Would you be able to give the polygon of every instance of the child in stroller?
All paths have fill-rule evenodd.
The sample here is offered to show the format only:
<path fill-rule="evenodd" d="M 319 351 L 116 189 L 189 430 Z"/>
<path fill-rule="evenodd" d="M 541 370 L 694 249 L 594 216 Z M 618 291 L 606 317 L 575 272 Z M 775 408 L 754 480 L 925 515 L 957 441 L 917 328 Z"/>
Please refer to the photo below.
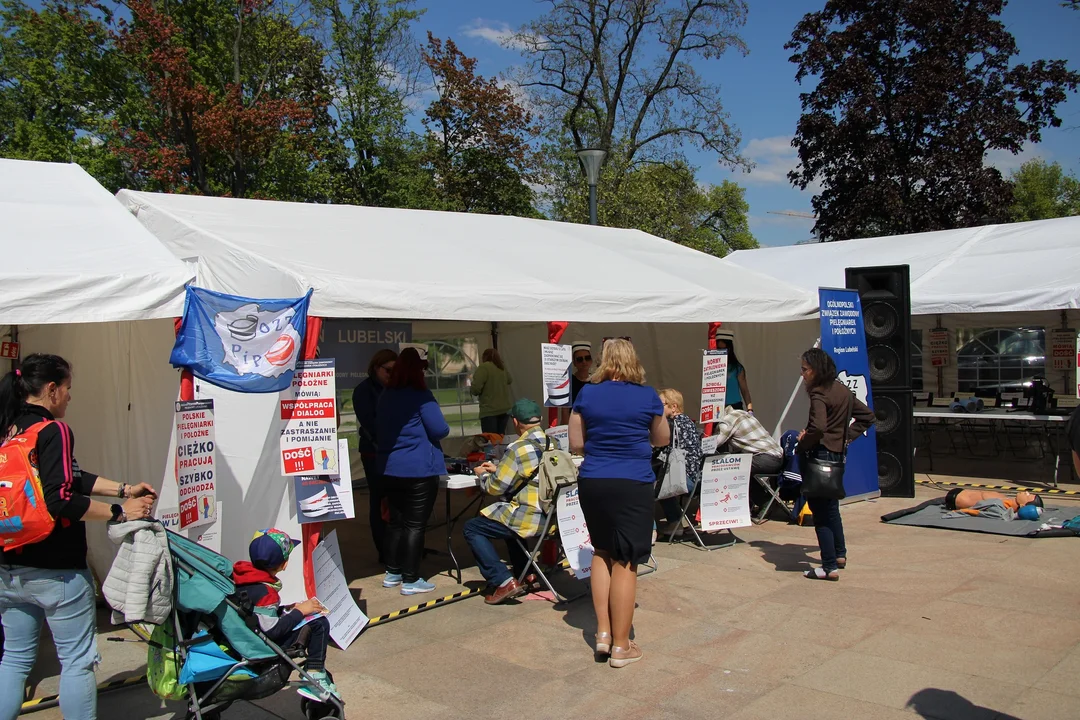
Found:
<path fill-rule="evenodd" d="M 279 594 L 281 583 L 277 576 L 287 567 L 291 552 L 300 543 L 281 530 L 271 528 L 258 531 L 249 545 L 249 561 L 238 561 L 233 566 L 233 581 L 237 586 L 236 595 L 244 605 L 249 603 L 264 635 L 280 647 L 287 648 L 303 643 L 306 647 L 306 671 L 323 689 L 337 695 L 337 689 L 325 668 L 330 625 L 324 614 L 328 611 L 317 598 L 310 598 L 289 608 L 281 606 Z M 317 689 L 304 684 L 298 690 L 299 694 L 315 702 L 321 699 Z M 303 621 L 313 615 L 303 626 L 299 627 Z"/>

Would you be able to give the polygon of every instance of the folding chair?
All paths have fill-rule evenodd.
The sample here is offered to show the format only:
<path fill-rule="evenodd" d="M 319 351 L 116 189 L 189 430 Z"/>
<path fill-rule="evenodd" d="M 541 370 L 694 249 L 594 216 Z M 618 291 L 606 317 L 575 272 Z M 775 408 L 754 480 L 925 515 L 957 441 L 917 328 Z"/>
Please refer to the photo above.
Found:
<path fill-rule="evenodd" d="M 558 499 L 568 488 L 564 487 L 559 489 L 557 497 L 545 519 L 540 534 L 530 539 L 535 541 L 531 548 L 527 545 L 525 540 L 515 535 L 514 539 L 527 556 L 526 566 L 517 580 L 519 584 L 524 585 L 525 577 L 533 570 L 556 600 L 556 604 L 573 602 L 588 594 L 586 590 L 569 598 L 565 597 L 554 588 L 543 569 L 537 561 L 540 555 L 545 541 L 552 537 L 558 541 L 557 514 Z M 547 568 L 549 572 L 562 567 L 562 560 Z M 565 552 L 562 547 L 561 540 L 557 544 L 560 550 L 560 554 L 565 558 Z"/>
<path fill-rule="evenodd" d="M 680 524 L 689 527 L 694 539 L 694 546 L 701 550 L 710 551 L 731 547 L 738 543 L 738 539 L 730 529 L 725 528 L 721 532 L 726 532 L 730 540 L 717 544 L 707 544 L 690 516 L 688 516 L 688 512 L 696 496 L 700 496 L 701 482 L 700 476 L 691 491 L 687 494 L 685 502 L 680 503 Z M 669 544 L 684 543 L 685 532 L 680 535 L 672 533 L 669 538 Z"/>
<path fill-rule="evenodd" d="M 790 510 L 788 510 L 786 502 L 780 497 L 779 490 L 779 483 L 782 473 L 772 473 L 768 474 L 752 474 L 751 478 L 767 491 L 769 497 L 758 513 L 757 517 L 751 519 L 757 524 L 761 524 L 765 522 L 769 511 L 775 503 L 779 503 L 779 506 L 785 509 L 785 513 L 786 519 L 790 519 Z M 774 480 L 776 484 L 774 488 Z"/>

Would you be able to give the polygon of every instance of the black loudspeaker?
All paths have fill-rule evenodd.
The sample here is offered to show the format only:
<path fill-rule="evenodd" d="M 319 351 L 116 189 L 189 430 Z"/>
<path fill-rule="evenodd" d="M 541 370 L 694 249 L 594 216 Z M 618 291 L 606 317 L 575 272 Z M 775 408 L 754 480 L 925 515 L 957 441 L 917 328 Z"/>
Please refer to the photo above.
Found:
<path fill-rule="evenodd" d="M 875 389 L 872 394 L 872 402 L 876 418 L 876 434 L 879 486 L 882 496 L 914 498 L 915 490 L 913 460 L 914 443 L 913 432 L 913 399 L 910 391 L 889 391 L 879 392 Z"/>
<path fill-rule="evenodd" d="M 911 317 L 909 267 L 905 265 L 846 269 L 846 286 L 859 292 L 866 336 L 871 385 L 874 391 L 910 390 L 912 382 L 910 341 L 911 335 Z"/>
<path fill-rule="evenodd" d="M 914 497 L 913 453 L 914 449 L 911 386 L 911 319 L 909 266 L 903 265 L 846 269 L 846 286 L 859 292 L 863 314 L 873 404 L 876 416 L 879 486 L 883 497 Z"/>

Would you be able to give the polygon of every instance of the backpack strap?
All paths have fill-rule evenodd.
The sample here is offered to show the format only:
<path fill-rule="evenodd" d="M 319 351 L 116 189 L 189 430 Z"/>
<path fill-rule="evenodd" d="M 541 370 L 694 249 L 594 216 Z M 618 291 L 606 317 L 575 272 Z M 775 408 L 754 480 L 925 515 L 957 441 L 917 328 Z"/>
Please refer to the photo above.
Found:
<path fill-rule="evenodd" d="M 551 438 L 545 434 L 545 445 L 539 452 L 539 456 L 536 469 L 522 480 L 521 482 L 503 495 L 503 499 L 507 501 L 511 500 L 533 480 L 537 477 L 541 469 L 543 460 L 543 454 L 551 449 Z M 539 447 L 539 443 L 532 443 L 535 447 Z M 533 441 L 526 441 L 531 443 Z"/>

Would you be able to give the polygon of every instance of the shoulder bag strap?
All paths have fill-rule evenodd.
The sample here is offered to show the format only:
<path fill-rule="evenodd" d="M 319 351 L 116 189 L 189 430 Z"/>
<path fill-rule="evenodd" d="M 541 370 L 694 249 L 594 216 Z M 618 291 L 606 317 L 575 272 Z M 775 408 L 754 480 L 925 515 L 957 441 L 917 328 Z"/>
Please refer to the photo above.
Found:
<path fill-rule="evenodd" d="M 843 427 L 843 436 L 844 440 L 842 448 L 842 458 L 846 463 L 846 452 L 848 444 L 848 437 L 850 425 L 853 415 L 854 404 L 857 399 L 854 393 L 849 392 L 850 396 L 849 412 L 847 414 L 844 426 Z"/>

